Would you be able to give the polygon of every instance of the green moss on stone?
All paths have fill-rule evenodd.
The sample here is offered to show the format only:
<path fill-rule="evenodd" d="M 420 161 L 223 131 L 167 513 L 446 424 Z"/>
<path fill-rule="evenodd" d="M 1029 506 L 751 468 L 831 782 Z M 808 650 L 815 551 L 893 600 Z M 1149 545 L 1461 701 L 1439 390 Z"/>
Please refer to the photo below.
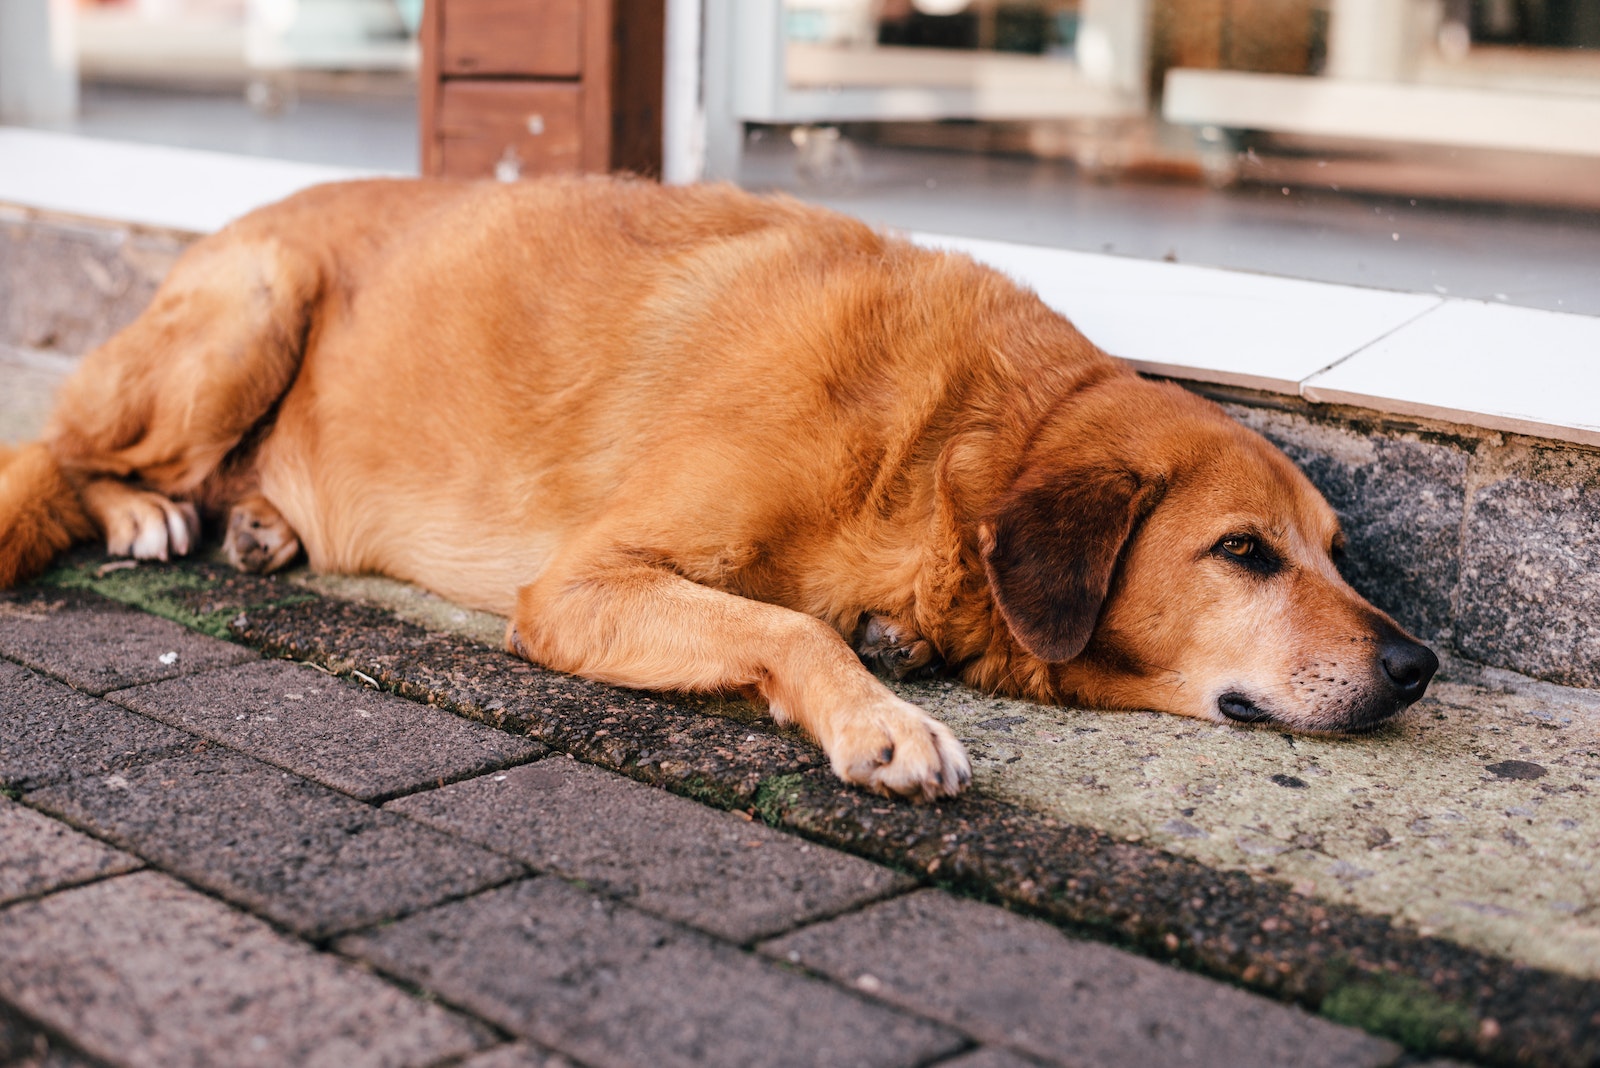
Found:
<path fill-rule="evenodd" d="M 218 587 L 219 583 L 194 572 L 174 567 L 143 565 L 102 572 L 98 561 L 61 565 L 41 578 L 39 583 L 60 588 L 86 590 L 175 622 L 216 638 L 231 639 L 228 625 L 241 611 L 290 604 L 313 599 L 315 595 L 296 593 L 265 602 L 248 604 L 229 603 L 208 611 L 197 610 L 193 605 L 202 599 L 196 595 Z"/>
<path fill-rule="evenodd" d="M 723 809 L 735 809 L 741 807 L 741 799 L 737 792 L 727 784 L 711 777 L 700 775 L 690 775 L 669 786 L 674 792 L 711 807 Z"/>
<path fill-rule="evenodd" d="M 1443 999 L 1419 981 L 1406 977 L 1381 974 L 1358 974 L 1349 976 L 1324 997 L 1320 1009 L 1322 1015 L 1332 1020 L 1392 1038 L 1414 1051 L 1429 1052 L 1464 1046 L 1475 1032 L 1476 1020 L 1472 1012 L 1463 1006 Z"/>
<path fill-rule="evenodd" d="M 781 825 L 784 811 L 799 800 L 804 777 L 796 772 L 764 778 L 756 789 L 752 805 L 762 820 L 771 827 Z"/>

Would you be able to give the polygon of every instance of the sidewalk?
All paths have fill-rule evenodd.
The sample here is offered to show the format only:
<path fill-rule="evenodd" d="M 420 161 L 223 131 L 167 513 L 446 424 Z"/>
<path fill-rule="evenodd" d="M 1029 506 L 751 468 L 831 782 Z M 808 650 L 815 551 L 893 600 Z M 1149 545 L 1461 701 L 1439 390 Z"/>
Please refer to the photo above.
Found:
<path fill-rule="evenodd" d="M 0 1065 L 269 1065 L 863 1065 L 1391 1065 L 1401 1056 L 1397 1045 L 941 889 L 882 866 L 586 764 L 540 742 L 212 637 L 84 592 L 45 588 L 16 591 L 0 603 L 0 836 L 7 842 L 0 900 Z M 702 715 L 664 710 L 663 722 L 737 765 L 728 747 L 749 747 L 760 764 L 815 769 L 819 755 L 797 741 Z M 561 690 L 559 700 L 628 702 L 612 712 L 619 724 L 652 700 L 560 679 L 506 658 L 499 668 L 525 691 Z"/>

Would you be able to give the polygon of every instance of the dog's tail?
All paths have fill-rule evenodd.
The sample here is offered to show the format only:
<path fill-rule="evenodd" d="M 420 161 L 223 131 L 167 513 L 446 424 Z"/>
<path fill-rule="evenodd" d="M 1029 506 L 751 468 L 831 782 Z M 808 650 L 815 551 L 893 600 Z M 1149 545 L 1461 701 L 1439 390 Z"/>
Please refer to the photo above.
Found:
<path fill-rule="evenodd" d="M 85 512 L 80 497 L 47 448 L 41 444 L 32 444 L 13 449 L 0 445 L 0 590 L 7 589 L 41 572 L 59 554 L 75 543 L 92 537 L 96 529 Z"/>

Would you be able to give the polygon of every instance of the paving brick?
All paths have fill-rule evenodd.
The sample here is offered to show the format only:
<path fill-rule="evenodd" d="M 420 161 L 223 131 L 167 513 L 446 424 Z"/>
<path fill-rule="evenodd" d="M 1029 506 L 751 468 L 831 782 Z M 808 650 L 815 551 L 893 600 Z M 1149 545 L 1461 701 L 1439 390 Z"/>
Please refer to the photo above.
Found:
<path fill-rule="evenodd" d="M 0 865 L 0 905 L 86 880 L 129 871 L 142 865 L 138 859 L 111 848 L 59 822 L 6 799 L 0 798 L 0 842 L 4 842 L 4 863 Z"/>
<path fill-rule="evenodd" d="M 885 868 L 569 759 L 556 758 L 400 799 L 385 807 L 519 858 L 532 866 L 582 880 L 652 912 L 688 923 L 737 942 L 745 942 L 909 888 L 914 882 Z"/>
<path fill-rule="evenodd" d="M 144 760 L 202 744 L 195 736 L 164 726 L 119 707 L 74 691 L 64 684 L 14 664 L 0 660 L 0 786 L 24 791 L 55 781 L 86 775 L 105 775 Z"/>
<path fill-rule="evenodd" d="M 540 1049 L 528 1043 L 519 1043 L 512 1045 L 502 1046 L 476 1055 L 460 1063 L 456 1068 L 572 1068 L 572 1062 L 563 1056 Z"/>
<path fill-rule="evenodd" d="M 329 676 L 308 666 L 279 661 L 260 661 L 229 669 L 119 691 L 107 699 L 368 801 L 432 784 L 437 785 L 542 755 L 545 746 L 438 709 Z"/>
<path fill-rule="evenodd" d="M 6 1005 L 0 1002 L 0 1068 L 99 1068 L 99 1064 L 63 1046 Z"/>
<path fill-rule="evenodd" d="M 146 872 L 108 880 L 0 911 L 0 995 L 81 1045 L 88 1053 L 134 1068 L 246 1068 L 288 1065 L 335 1068 L 429 1064 L 485 1046 L 490 1040 L 481 1025 L 411 997 L 346 962 L 317 952 L 272 931 L 268 926 L 157 873 Z"/>
<path fill-rule="evenodd" d="M 937 1068 L 1038 1068 L 1039 1062 L 1021 1056 L 1011 1052 L 993 1047 L 984 1047 L 947 1061 L 940 1062 Z"/>
<path fill-rule="evenodd" d="M 427 911 L 341 943 L 342 949 L 410 979 L 510 1031 L 595 1066 L 667 1066 L 915 1065 L 960 1047 L 958 1035 L 904 1015 L 595 894 L 546 875 Z"/>
<path fill-rule="evenodd" d="M 63 680 L 85 693 L 100 695 L 112 690 L 258 659 L 258 654 L 246 648 L 196 633 L 178 624 L 84 592 L 54 589 L 31 589 L 0 598 L 0 654 Z"/>
<path fill-rule="evenodd" d="M 369 924 L 505 881 L 523 870 L 509 860 L 236 753 L 213 749 L 147 763 L 106 778 L 77 780 L 28 795 L 30 802 L 67 818 L 168 870 L 313 937 Z"/>
<path fill-rule="evenodd" d="M 883 1000 L 958 1027 L 985 1042 L 1004 1045 L 1057 1064 L 1109 1066 L 1192 1063 L 1246 1066 L 1386 1066 L 1399 1055 L 1399 1047 L 1286 1006 L 1096 943 L 1071 939 L 1053 927 L 993 907 L 930 890 L 908 895 L 767 943 L 762 950 L 821 972 Z"/>

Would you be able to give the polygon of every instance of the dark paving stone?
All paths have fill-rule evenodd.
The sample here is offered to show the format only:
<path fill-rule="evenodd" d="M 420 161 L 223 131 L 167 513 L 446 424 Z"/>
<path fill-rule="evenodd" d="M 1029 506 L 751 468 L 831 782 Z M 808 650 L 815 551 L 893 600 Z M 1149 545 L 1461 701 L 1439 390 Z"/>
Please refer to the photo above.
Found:
<path fill-rule="evenodd" d="M 519 1043 L 512 1045 L 502 1046 L 476 1055 L 460 1063 L 456 1068 L 572 1068 L 572 1063 L 563 1056 L 545 1051 L 527 1043 Z"/>
<path fill-rule="evenodd" d="M 540 877 L 427 911 L 372 932 L 342 940 L 341 949 L 412 980 L 508 1030 L 596 1066 L 685 1066 L 916 1065 L 959 1047 L 960 1039 L 950 1032 L 875 1004 L 551 877 Z"/>
<path fill-rule="evenodd" d="M 794 837 L 570 759 L 552 759 L 404 798 L 385 806 L 453 834 L 514 856 L 534 867 L 581 880 L 657 914 L 685 922 L 736 942 L 745 942 L 912 887 L 915 882 L 878 865 Z"/>
<path fill-rule="evenodd" d="M 332 677 L 309 666 L 277 661 L 259 661 L 230 669 L 120 691 L 108 698 L 135 711 L 224 744 L 367 801 L 430 785 L 437 785 L 542 755 L 546 747 L 453 714 Z"/>
<path fill-rule="evenodd" d="M 0 842 L 4 842 L 4 862 L 0 864 L 0 905 L 99 877 L 126 872 L 142 866 L 138 859 L 111 848 L 58 822 L 14 802 L 0 798 Z"/>
<path fill-rule="evenodd" d="M 248 611 L 233 622 L 235 636 L 275 656 L 312 661 L 343 675 L 358 669 L 385 688 L 527 736 L 601 766 L 625 770 L 628 776 L 726 807 L 748 806 L 764 777 L 827 765 L 820 749 L 805 740 L 779 732 L 748 704 L 626 691 L 545 670 L 509 655 L 454 636 L 430 632 L 373 607 L 345 602 L 317 601 Z M 708 707 L 725 714 L 707 715 Z"/>
<path fill-rule="evenodd" d="M 0 1003 L 0 1068 L 99 1068 L 100 1064 L 61 1044 L 4 1003 Z"/>
<path fill-rule="evenodd" d="M 1568 685 L 1600 687 L 1600 537 L 1600 456 L 1563 449 L 1513 449 L 1493 459 L 1502 467 L 1499 477 L 1476 490 L 1467 516 L 1457 644 L 1468 656 Z"/>
<path fill-rule="evenodd" d="M 0 787 L 25 791 L 59 780 L 111 773 L 144 760 L 203 744 L 199 738 L 157 723 L 112 704 L 85 695 L 34 671 L 0 660 Z"/>
<path fill-rule="evenodd" d="M 1029 1059 L 1008 1051 L 990 1047 L 984 1047 L 950 1060 L 940 1062 L 937 1068 L 1038 1068 L 1039 1062 Z"/>
<path fill-rule="evenodd" d="M 1414 633 L 1429 640 L 1448 636 L 1452 629 L 1452 604 L 1460 575 L 1460 541 L 1467 469 L 1474 443 L 1434 439 L 1312 419 L 1296 413 L 1229 404 L 1229 412 L 1282 448 L 1320 489 L 1338 513 L 1348 547 L 1341 567 L 1352 586 Z"/>
<path fill-rule="evenodd" d="M 0 654 L 60 679 L 86 693 L 99 694 L 132 685 L 165 679 L 258 659 L 258 654 L 246 648 L 199 634 L 179 625 L 81 591 L 42 588 L 14 591 L 0 599 Z"/>
<path fill-rule="evenodd" d="M 515 863 L 236 753 L 215 749 L 147 763 L 103 779 L 84 779 L 28 794 L 31 803 L 86 827 L 163 868 L 312 937 L 369 924 L 504 881 L 522 871 Z"/>
<path fill-rule="evenodd" d="M 1273 1002 L 1101 944 L 1073 939 L 1050 927 L 991 906 L 928 889 L 765 943 L 762 951 L 815 970 L 889 1003 L 945 1022 L 987 1042 L 1004 1043 L 1055 1063 L 1144 1068 L 1151 1064 L 1200 1063 L 1281 1068 L 1288 1066 L 1383 1066 L 1401 1054 L 1397 1046 Z"/>
<path fill-rule="evenodd" d="M 482 1026 L 404 993 L 342 960 L 313 951 L 249 917 L 157 873 L 140 873 L 90 885 L 0 911 L 0 995 L 81 1045 L 88 1053 L 131 1068 L 255 1068 L 431 1065 L 489 1044 Z"/>

